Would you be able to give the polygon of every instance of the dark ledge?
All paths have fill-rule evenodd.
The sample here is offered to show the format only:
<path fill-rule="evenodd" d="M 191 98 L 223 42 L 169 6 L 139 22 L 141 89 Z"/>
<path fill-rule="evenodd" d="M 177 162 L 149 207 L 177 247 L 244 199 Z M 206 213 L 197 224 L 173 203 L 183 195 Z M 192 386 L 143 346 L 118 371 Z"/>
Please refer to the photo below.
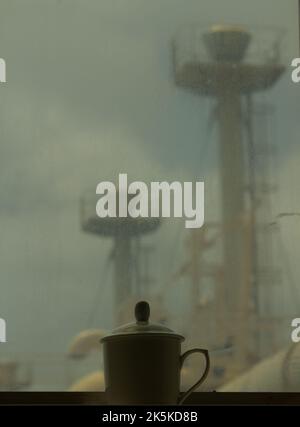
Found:
<path fill-rule="evenodd" d="M 300 393 L 247 393 L 195 392 L 185 402 L 186 405 L 300 405 Z M 0 405 L 12 405 L 16 404 L 23 405 L 106 405 L 104 392 L 0 392 Z"/>

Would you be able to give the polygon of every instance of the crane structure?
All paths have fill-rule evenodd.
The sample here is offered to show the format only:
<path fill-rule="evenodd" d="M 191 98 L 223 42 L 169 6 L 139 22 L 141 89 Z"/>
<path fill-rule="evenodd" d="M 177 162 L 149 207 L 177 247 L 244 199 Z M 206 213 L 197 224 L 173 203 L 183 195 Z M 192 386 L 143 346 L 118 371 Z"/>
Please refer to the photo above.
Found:
<path fill-rule="evenodd" d="M 201 332 L 200 323 L 204 322 L 203 340 L 211 348 L 223 341 L 224 346 L 233 346 L 235 357 L 243 365 L 254 362 L 254 353 L 259 354 L 262 347 L 262 339 L 260 335 L 260 322 L 263 317 L 261 299 L 263 286 L 270 278 L 263 277 L 261 264 L 263 256 L 258 245 L 261 240 L 268 246 L 265 252 L 270 253 L 272 245 L 266 232 L 261 239 L 261 231 L 267 230 L 261 216 L 268 203 L 271 190 L 266 173 L 266 164 L 261 166 L 262 153 L 268 149 L 268 135 L 262 135 L 262 130 L 267 120 L 266 105 L 258 111 L 253 101 L 254 94 L 268 90 L 275 86 L 285 69 L 280 56 L 283 32 L 271 30 L 250 30 L 234 25 L 216 25 L 206 28 L 196 25 L 183 28 L 173 40 L 173 59 L 175 83 L 179 87 L 203 97 L 208 96 L 216 101 L 215 116 L 218 127 L 219 140 L 218 144 L 221 200 L 221 220 L 219 224 L 206 223 L 202 229 L 194 231 L 190 234 L 188 246 L 190 251 L 187 271 L 191 278 L 194 307 L 193 313 L 197 313 L 198 337 Z M 208 249 L 220 242 L 221 261 L 217 266 L 204 262 Z M 206 280 L 213 282 L 213 296 L 204 305 L 199 298 L 199 290 Z M 214 329 L 209 323 L 215 322 Z M 269 272 L 273 267 L 269 264 Z"/>
<path fill-rule="evenodd" d="M 89 191 L 81 198 L 80 209 L 81 224 L 82 230 L 100 237 L 108 237 L 113 239 L 113 248 L 111 254 L 111 258 L 113 262 L 114 278 L 114 300 L 115 318 L 116 324 L 120 324 L 124 323 L 124 307 L 127 301 L 147 295 L 151 281 L 149 274 L 149 256 L 151 247 L 143 245 L 141 245 L 141 236 L 147 234 L 154 232 L 160 225 L 160 218 L 144 218 L 140 217 L 136 218 L 115 216 L 115 218 L 110 217 L 100 218 L 96 212 L 96 193 L 92 195 Z"/>

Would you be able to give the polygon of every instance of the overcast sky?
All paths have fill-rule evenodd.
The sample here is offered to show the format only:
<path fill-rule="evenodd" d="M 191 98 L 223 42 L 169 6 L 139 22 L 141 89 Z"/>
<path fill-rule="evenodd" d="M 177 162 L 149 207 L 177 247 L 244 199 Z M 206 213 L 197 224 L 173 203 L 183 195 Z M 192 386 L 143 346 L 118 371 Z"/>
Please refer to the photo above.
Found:
<path fill-rule="evenodd" d="M 80 231 L 78 202 L 81 194 L 87 188 L 94 189 L 100 180 L 115 180 L 119 172 L 127 172 L 130 179 L 149 180 L 185 180 L 204 179 L 206 187 L 206 220 L 218 219 L 217 184 L 218 180 L 215 131 L 209 133 L 207 124 L 213 104 L 211 100 L 194 96 L 175 87 L 173 79 L 170 47 L 173 36 L 183 25 L 191 23 L 208 24 L 218 22 L 235 23 L 262 27 L 276 26 L 286 30 L 284 60 L 287 67 L 298 54 L 297 1 L 274 0 L 47 0 L 0 0 L 0 54 L 7 62 L 7 84 L 1 84 L 0 127 L 0 231 L 0 316 L 7 320 L 9 342 L 5 348 L 14 351 L 64 351 L 72 336 L 86 325 L 112 242 L 86 235 Z M 278 170 L 280 193 L 275 200 L 274 212 L 300 209 L 299 190 L 299 108 L 300 88 L 291 82 L 289 71 L 263 99 L 276 107 L 276 137 L 279 148 Z M 155 259 L 154 275 L 159 283 L 166 283 L 172 259 L 171 250 L 176 240 L 177 227 L 166 224 L 150 241 L 160 247 Z M 109 280 L 101 296 L 96 323 L 105 328 L 111 328 L 111 289 Z M 295 274 L 298 256 L 294 256 L 296 240 L 288 231 L 285 237 Z M 184 229 L 177 244 L 182 246 L 187 233 Z"/>

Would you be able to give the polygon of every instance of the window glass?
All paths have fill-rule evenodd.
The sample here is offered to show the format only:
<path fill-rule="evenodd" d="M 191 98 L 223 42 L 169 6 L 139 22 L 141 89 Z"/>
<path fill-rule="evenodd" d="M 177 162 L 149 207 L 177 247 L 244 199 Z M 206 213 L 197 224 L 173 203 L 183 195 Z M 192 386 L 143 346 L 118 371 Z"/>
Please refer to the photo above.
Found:
<path fill-rule="evenodd" d="M 134 304 L 144 298 L 151 304 L 151 319 L 186 336 L 183 348 L 206 347 L 211 355 L 211 371 L 201 390 L 246 391 L 300 391 L 299 366 L 300 346 L 297 342 L 297 320 L 300 316 L 299 253 L 300 230 L 299 167 L 299 111 L 300 83 L 293 82 L 291 61 L 299 55 L 298 2 L 277 0 L 227 1 L 211 0 L 88 0 L 0 0 L 0 55 L 6 66 L 6 82 L 1 84 L 0 229 L 0 312 L 3 342 L 0 346 L 0 390 L 104 390 L 103 363 L 99 339 L 114 328 L 134 319 Z M 179 194 L 185 183 L 204 182 L 204 226 L 187 228 L 188 207 L 195 208 L 194 192 L 193 206 L 177 204 L 177 218 L 172 214 L 159 219 L 146 212 L 143 218 L 98 218 L 96 208 L 100 196 L 95 193 L 100 182 L 119 183 L 120 174 L 127 175 L 128 185 L 135 181 L 144 183 L 149 199 L 152 182 L 179 183 Z M 182 380 L 182 390 L 186 389 L 197 375 L 199 359 L 196 354 L 186 365 Z"/>

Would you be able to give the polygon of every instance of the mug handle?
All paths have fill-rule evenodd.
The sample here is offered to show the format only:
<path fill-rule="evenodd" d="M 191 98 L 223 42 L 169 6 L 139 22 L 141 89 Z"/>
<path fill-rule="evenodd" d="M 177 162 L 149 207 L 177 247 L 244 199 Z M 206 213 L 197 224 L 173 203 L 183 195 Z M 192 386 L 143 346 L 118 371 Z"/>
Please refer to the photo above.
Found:
<path fill-rule="evenodd" d="M 208 374 L 210 367 L 210 362 L 208 350 L 204 349 L 195 348 L 187 351 L 180 356 L 180 369 L 182 369 L 183 364 L 186 358 L 192 354 L 195 353 L 200 353 L 204 355 L 206 362 L 206 366 L 204 372 L 199 380 L 192 386 L 179 398 L 178 403 L 180 406 L 192 392 L 199 387 L 201 383 L 205 380 Z"/>

